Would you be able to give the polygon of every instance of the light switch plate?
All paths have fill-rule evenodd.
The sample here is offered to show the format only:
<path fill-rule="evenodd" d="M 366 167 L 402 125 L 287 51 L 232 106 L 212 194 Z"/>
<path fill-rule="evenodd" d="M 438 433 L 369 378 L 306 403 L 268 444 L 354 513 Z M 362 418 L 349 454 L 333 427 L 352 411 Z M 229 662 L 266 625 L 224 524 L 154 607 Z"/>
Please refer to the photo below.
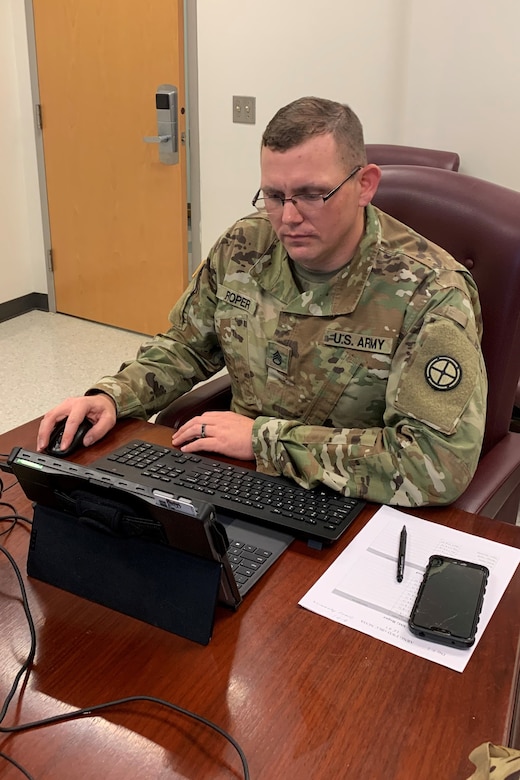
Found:
<path fill-rule="evenodd" d="M 255 124 L 256 118 L 256 98 L 249 96 L 233 96 L 233 122 L 238 123 Z"/>

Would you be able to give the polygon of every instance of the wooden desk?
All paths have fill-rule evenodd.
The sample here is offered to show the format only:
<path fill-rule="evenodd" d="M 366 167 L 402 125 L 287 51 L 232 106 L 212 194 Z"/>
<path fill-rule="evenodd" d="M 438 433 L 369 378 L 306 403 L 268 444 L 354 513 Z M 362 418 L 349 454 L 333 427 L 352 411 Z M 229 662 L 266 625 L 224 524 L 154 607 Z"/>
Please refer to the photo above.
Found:
<path fill-rule="evenodd" d="M 520 571 L 517 571 L 467 667 L 461 674 L 414 656 L 298 607 L 297 602 L 375 511 L 367 509 L 339 544 L 320 552 L 297 540 L 234 614 L 220 607 L 212 640 L 206 648 L 34 580 L 25 580 L 37 630 L 37 652 L 34 667 L 21 697 L 10 708 L 5 724 L 25 722 L 118 698 L 138 694 L 163 698 L 206 717 L 229 731 L 245 750 L 253 780 L 355 778 L 359 780 L 464 780 L 474 771 L 467 754 L 484 740 L 505 744 L 519 736 L 514 713 L 519 665 Z M 199 780 L 242 777 L 238 755 L 223 738 L 199 724 L 147 703 L 113 710 L 102 717 L 83 719 L 0 739 L 0 749 L 17 759 L 39 780 L 87 780 L 195 778 Z M 0 647 L 2 700 L 29 649 L 29 634 L 20 603 L 18 583 L 4 556 L 0 556 Z M 420 516 L 514 546 L 520 546 L 520 529 L 448 508 L 421 510 Z M 101 443 L 75 458 L 85 464 L 135 436 L 168 445 L 170 429 L 129 420 L 121 424 Z M 36 421 L 0 437 L 0 452 L 8 453 L 15 444 L 35 449 Z M 18 526 L 3 542 L 24 570 L 29 531 Z M 17 486 L 4 495 L 26 515 L 30 506 Z M 20 774 L 0 761 L 0 777 L 19 780 Z M 6 486 L 14 479 L 3 474 Z"/>

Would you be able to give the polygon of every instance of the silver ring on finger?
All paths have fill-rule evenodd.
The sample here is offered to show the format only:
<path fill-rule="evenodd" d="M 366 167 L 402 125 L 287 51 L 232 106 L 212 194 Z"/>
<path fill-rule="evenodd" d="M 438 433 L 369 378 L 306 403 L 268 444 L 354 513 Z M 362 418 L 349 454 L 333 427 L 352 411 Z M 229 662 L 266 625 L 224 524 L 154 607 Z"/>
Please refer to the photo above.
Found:
<path fill-rule="evenodd" d="M 201 424 L 201 431 L 200 438 L 205 438 L 206 436 L 206 431 L 205 433 L 206 425 L 207 424 Z"/>

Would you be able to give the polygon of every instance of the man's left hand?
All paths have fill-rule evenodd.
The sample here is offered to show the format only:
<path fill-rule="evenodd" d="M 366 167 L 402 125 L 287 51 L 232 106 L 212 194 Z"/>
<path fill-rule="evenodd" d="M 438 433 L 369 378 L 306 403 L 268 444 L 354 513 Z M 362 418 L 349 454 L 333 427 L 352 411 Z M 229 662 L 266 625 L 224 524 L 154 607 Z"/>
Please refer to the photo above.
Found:
<path fill-rule="evenodd" d="M 172 436 L 172 445 L 187 453 L 202 452 L 213 452 L 233 458 L 243 460 L 254 460 L 252 441 L 253 419 L 230 411 L 213 411 L 193 418 L 178 429 Z"/>

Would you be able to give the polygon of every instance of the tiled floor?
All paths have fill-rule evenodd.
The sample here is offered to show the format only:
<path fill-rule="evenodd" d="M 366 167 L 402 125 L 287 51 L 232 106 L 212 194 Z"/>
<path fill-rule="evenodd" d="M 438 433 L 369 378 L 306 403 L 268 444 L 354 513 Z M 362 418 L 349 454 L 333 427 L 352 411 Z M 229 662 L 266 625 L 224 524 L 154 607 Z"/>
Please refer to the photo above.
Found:
<path fill-rule="evenodd" d="M 0 434 L 42 414 L 70 395 L 82 395 L 90 385 L 102 376 L 116 372 L 123 360 L 132 358 L 145 337 L 141 335 L 63 315 L 38 311 L 34 311 L 0 323 Z"/>

